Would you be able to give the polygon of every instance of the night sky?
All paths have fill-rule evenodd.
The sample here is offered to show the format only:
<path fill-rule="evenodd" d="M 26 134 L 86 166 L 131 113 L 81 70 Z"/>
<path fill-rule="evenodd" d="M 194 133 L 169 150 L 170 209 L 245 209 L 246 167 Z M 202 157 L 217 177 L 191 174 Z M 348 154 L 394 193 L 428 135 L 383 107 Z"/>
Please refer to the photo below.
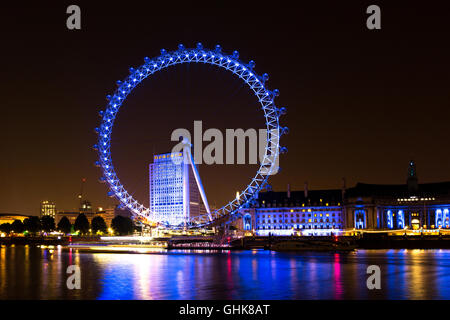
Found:
<path fill-rule="evenodd" d="M 301 189 L 307 180 L 310 188 L 340 188 L 344 176 L 349 187 L 358 182 L 389 184 L 405 183 L 409 159 L 416 160 L 419 182 L 450 181 L 449 115 L 450 101 L 450 22 L 448 8 L 436 2 L 395 1 L 395 5 L 377 1 L 322 1 L 315 4 L 263 3 L 243 4 L 235 2 L 211 0 L 207 2 L 173 2 L 157 5 L 152 1 L 139 2 L 63 1 L 2 4 L 0 23 L 1 44 L 0 169 L 0 212 L 38 214 L 40 200 L 54 200 L 58 210 L 75 210 L 82 177 L 87 179 L 84 196 L 96 206 L 108 207 L 118 202 L 107 197 L 107 186 L 97 182 L 102 172 L 94 166 L 97 156 L 92 147 L 97 138 L 94 129 L 101 121 L 97 113 L 107 105 L 106 95 L 114 93 L 116 80 L 123 80 L 129 73 L 128 68 L 141 65 L 145 56 L 156 57 L 161 48 L 174 51 L 179 43 L 193 48 L 198 41 L 211 48 L 219 43 L 228 54 L 238 49 L 241 61 L 255 60 L 257 74 L 269 73 L 268 88 L 281 90 L 276 103 L 289 109 L 281 124 L 290 127 L 290 133 L 280 142 L 290 150 L 281 160 L 282 171 L 269 180 L 274 190 Z M 125 186 L 139 200 L 148 203 L 148 166 L 154 154 L 170 151 L 174 143 L 170 141 L 170 133 L 177 128 L 192 129 L 194 120 L 203 120 L 203 128 L 264 128 L 264 120 L 256 99 L 243 82 L 229 72 L 207 65 L 190 64 L 167 69 L 145 80 L 127 99 L 117 117 L 112 136 L 112 156 L 118 174 Z M 256 165 L 210 166 L 200 165 L 200 171 L 210 203 L 219 205 L 233 198 L 236 191 L 244 187 L 257 170 Z M 82 13 L 82 31 L 71 31 L 66 28 L 66 7 L 71 4 L 80 5 Z M 373 31 L 366 29 L 366 9 L 369 4 L 379 4 L 382 14 L 382 29 Z"/>

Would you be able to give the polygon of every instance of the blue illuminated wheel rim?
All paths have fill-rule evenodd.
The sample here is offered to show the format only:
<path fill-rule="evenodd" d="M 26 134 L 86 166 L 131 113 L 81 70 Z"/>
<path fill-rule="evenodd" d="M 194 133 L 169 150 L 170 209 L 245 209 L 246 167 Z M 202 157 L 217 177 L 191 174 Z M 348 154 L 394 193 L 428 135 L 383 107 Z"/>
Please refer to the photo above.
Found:
<path fill-rule="evenodd" d="M 217 223 L 223 224 L 231 222 L 240 217 L 240 209 L 251 203 L 259 191 L 264 188 L 270 175 L 277 172 L 278 168 L 277 164 L 279 154 L 288 150 L 284 147 L 280 148 L 279 141 L 280 136 L 289 130 L 285 127 L 280 127 L 279 121 L 280 115 L 285 114 L 285 108 L 277 108 L 274 101 L 279 94 L 278 90 L 269 91 L 264 84 L 268 79 L 268 75 L 258 76 L 253 70 L 255 63 L 251 60 L 247 65 L 238 60 L 239 56 L 237 50 L 230 55 L 224 54 L 218 44 L 214 50 L 205 49 L 199 42 L 196 48 L 189 49 L 180 44 L 177 51 L 168 52 L 162 48 L 160 56 L 151 59 L 146 56 L 144 64 L 137 68 L 130 68 L 130 75 L 122 81 L 117 81 L 118 87 L 112 96 L 107 95 L 108 103 L 104 111 L 100 111 L 101 121 L 100 127 L 95 129 L 98 134 L 98 143 L 93 147 L 98 151 L 99 159 L 95 164 L 102 168 L 103 175 L 99 181 L 107 183 L 110 188 L 108 196 L 117 198 L 123 208 L 127 208 L 141 221 L 149 223 L 150 210 L 133 198 L 121 183 L 114 169 L 111 154 L 111 134 L 115 118 L 121 106 L 133 89 L 146 78 L 156 72 L 174 65 L 186 63 L 205 63 L 217 66 L 230 71 L 244 81 L 253 91 L 261 105 L 265 117 L 267 133 L 267 143 L 261 164 L 255 176 L 247 187 L 233 200 L 221 208 L 211 213 L 212 220 L 207 214 L 191 218 L 187 226 L 188 228 L 203 227 Z"/>

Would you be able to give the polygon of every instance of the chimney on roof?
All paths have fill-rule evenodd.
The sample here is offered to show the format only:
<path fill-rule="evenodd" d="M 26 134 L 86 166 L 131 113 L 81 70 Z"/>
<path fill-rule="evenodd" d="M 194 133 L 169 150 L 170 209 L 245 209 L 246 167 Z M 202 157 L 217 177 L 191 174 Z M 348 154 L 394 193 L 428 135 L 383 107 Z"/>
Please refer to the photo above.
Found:
<path fill-rule="evenodd" d="M 415 194 L 418 190 L 418 181 L 415 163 L 414 162 L 412 159 L 409 164 L 408 171 L 407 184 L 408 190 L 410 194 Z"/>
<path fill-rule="evenodd" d="M 307 180 L 304 184 L 304 195 L 306 199 L 308 196 L 308 183 Z"/>
<path fill-rule="evenodd" d="M 290 184 L 288 182 L 287 189 L 287 198 L 290 198 L 290 190 L 291 192 L 290 188 Z"/>

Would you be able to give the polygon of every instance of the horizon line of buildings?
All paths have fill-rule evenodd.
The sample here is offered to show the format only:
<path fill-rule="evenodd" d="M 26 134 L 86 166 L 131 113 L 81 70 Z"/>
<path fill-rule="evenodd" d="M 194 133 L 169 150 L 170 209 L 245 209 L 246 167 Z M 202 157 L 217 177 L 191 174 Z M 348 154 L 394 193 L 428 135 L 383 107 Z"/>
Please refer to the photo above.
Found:
<path fill-rule="evenodd" d="M 249 205 L 241 209 L 241 217 L 232 223 L 238 230 L 251 232 L 257 235 L 291 235 L 295 233 L 321 235 L 331 234 L 343 229 L 356 229 L 389 230 L 409 228 L 413 230 L 450 228 L 450 182 L 446 182 L 419 184 L 415 164 L 412 160 L 409 164 L 406 184 L 388 185 L 358 183 L 353 187 L 347 189 L 344 181 L 341 189 L 309 190 L 306 182 L 303 191 L 291 191 L 288 184 L 287 191 L 277 192 L 268 189 L 264 192 L 260 192 L 255 200 Z M 203 213 L 206 207 L 201 202 L 200 191 L 193 176 L 192 168 L 183 161 L 172 162 L 171 154 L 155 155 L 155 161 L 150 167 L 150 203 L 160 219 L 181 223 L 186 218 Z M 112 208 L 93 210 L 90 201 L 80 201 L 79 211 L 57 211 L 54 202 L 46 201 L 41 202 L 40 215 L 49 215 L 55 218 L 56 225 L 65 215 L 73 224 L 80 213 L 84 213 L 90 222 L 96 216 L 101 216 L 109 227 L 114 216 L 120 215 L 132 218 L 131 212 L 118 206 Z M 0 215 L 0 224 L 14 215 Z M 22 215 L 15 215 L 22 220 L 28 216 Z"/>
<path fill-rule="evenodd" d="M 119 208 L 119 206 L 111 207 L 107 208 L 99 207 L 95 211 L 92 207 L 91 203 L 87 200 L 80 202 L 80 208 L 76 211 L 57 211 L 55 202 L 46 200 L 41 202 L 39 213 L 39 217 L 41 218 L 46 215 L 51 216 L 55 221 L 56 226 L 64 216 L 68 218 L 71 224 L 74 224 L 76 219 L 81 213 L 85 215 L 91 224 L 93 217 L 99 216 L 103 218 L 107 226 L 111 227 L 112 220 L 117 216 L 122 216 L 132 218 L 131 212 L 127 210 Z M 21 214 L 15 213 L 0 213 L 0 224 L 7 223 L 11 223 L 15 220 L 23 221 L 27 218 L 34 215 Z"/>

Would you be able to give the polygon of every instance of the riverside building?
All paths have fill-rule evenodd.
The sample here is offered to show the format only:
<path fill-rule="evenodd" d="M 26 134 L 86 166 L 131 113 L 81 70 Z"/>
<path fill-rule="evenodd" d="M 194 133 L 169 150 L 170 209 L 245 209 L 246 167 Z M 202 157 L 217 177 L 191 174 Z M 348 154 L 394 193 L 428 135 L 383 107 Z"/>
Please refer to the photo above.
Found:
<path fill-rule="evenodd" d="M 202 214 L 206 214 L 209 209 L 198 172 L 191 158 L 190 149 L 184 148 L 183 152 L 174 153 L 170 153 L 155 155 L 153 161 L 149 166 L 150 219 L 153 221 L 174 226 L 184 225 L 188 219 Z"/>
<path fill-rule="evenodd" d="M 443 182 L 419 184 L 416 172 L 415 162 L 411 161 L 408 168 L 408 176 L 405 184 L 389 185 L 358 183 L 354 187 L 346 189 L 345 182 L 341 189 L 323 190 L 309 190 L 306 183 L 303 191 L 290 191 L 289 185 L 287 192 L 277 192 L 271 191 L 261 192 L 251 206 L 242 209 L 242 217 L 235 224 L 237 228 L 246 231 L 250 231 L 257 235 L 265 236 L 269 235 L 291 235 L 295 234 L 310 235 L 323 235 L 338 234 L 345 230 L 397 230 L 401 229 L 422 230 L 450 229 L 450 182 Z"/>
<path fill-rule="evenodd" d="M 46 215 L 51 217 L 54 218 L 56 217 L 56 206 L 53 202 L 45 200 L 46 201 L 42 201 L 40 207 L 40 217 L 46 216 Z"/>

